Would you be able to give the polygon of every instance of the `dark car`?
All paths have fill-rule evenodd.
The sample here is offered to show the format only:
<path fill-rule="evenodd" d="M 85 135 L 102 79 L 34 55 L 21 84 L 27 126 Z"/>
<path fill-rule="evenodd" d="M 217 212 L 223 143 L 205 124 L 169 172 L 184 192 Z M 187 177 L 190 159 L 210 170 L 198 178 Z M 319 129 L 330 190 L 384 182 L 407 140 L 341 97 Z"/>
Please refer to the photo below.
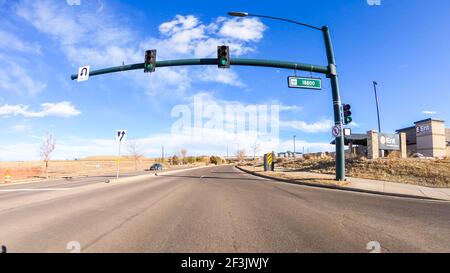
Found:
<path fill-rule="evenodd" d="M 150 171 L 161 170 L 163 170 L 163 165 L 159 164 L 160 163 L 156 163 L 154 164 L 150 167 Z"/>

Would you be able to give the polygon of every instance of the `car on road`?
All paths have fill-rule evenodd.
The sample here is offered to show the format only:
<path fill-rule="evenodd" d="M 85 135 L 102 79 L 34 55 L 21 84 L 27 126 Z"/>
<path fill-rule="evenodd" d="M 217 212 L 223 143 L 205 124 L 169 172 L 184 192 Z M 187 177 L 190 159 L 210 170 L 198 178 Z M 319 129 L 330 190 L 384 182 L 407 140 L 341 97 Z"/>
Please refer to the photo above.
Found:
<path fill-rule="evenodd" d="M 154 164 L 150 167 L 150 171 L 159 170 L 163 170 L 163 165 L 159 164 L 160 163 L 156 163 Z"/>

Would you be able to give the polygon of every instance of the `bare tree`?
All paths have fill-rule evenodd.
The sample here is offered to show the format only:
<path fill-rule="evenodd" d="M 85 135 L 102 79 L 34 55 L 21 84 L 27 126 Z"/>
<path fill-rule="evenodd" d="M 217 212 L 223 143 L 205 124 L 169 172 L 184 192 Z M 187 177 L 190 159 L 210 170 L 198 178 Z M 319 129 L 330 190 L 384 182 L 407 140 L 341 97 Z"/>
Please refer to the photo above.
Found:
<path fill-rule="evenodd" d="M 239 161 L 237 162 L 241 162 L 245 159 L 246 155 L 246 151 L 243 149 L 239 150 L 236 153 L 236 159 Z"/>
<path fill-rule="evenodd" d="M 49 178 L 48 173 L 48 164 L 50 160 L 52 152 L 54 151 L 56 144 L 55 146 L 55 141 L 52 135 L 52 134 L 47 133 L 46 137 L 45 138 L 42 143 L 41 147 L 40 152 L 41 159 L 45 162 L 45 171 L 46 179 L 48 179 Z"/>
<path fill-rule="evenodd" d="M 186 161 L 187 151 L 188 153 L 187 149 L 183 148 L 182 150 L 181 148 L 181 152 L 182 160 L 183 164 L 186 164 Z"/>
<path fill-rule="evenodd" d="M 257 162 L 256 158 L 256 154 L 259 152 L 260 148 L 260 144 L 257 140 L 252 144 L 251 148 L 253 152 L 254 162 L 254 167 L 256 167 Z"/>
<path fill-rule="evenodd" d="M 139 170 L 138 169 L 138 162 L 144 155 L 143 151 L 142 153 L 142 148 L 139 142 L 135 140 L 129 140 L 127 145 L 127 149 L 134 161 L 135 167 L 135 171 Z"/>

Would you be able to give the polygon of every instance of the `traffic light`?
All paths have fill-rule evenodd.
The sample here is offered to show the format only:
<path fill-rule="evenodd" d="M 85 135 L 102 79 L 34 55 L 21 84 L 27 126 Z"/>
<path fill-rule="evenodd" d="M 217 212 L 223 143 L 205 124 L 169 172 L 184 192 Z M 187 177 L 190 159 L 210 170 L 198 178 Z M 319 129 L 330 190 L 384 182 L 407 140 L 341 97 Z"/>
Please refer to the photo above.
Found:
<path fill-rule="evenodd" d="M 217 56 L 218 62 L 218 67 L 221 68 L 229 68 L 230 66 L 230 58 L 229 47 L 224 45 L 220 46 L 218 46 L 218 58 Z"/>
<path fill-rule="evenodd" d="M 351 110 L 351 106 L 348 104 L 344 104 L 343 107 L 344 123 L 346 125 L 350 124 L 352 121 L 352 116 L 351 118 L 352 112 L 349 110 Z"/>
<path fill-rule="evenodd" d="M 155 71 L 156 63 L 156 50 L 147 50 L 145 56 L 145 61 L 144 72 L 146 73 L 153 72 Z"/>

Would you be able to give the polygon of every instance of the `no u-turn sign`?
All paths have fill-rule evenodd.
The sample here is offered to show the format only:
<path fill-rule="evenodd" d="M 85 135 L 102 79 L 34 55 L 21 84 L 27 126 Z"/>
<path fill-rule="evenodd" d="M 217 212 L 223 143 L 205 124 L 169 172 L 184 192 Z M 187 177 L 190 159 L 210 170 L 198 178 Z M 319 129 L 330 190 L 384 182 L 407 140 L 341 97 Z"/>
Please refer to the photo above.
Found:
<path fill-rule="evenodd" d="M 79 68 L 77 81 L 79 82 L 83 81 L 87 81 L 89 78 L 90 70 L 90 66 L 84 66 Z"/>

